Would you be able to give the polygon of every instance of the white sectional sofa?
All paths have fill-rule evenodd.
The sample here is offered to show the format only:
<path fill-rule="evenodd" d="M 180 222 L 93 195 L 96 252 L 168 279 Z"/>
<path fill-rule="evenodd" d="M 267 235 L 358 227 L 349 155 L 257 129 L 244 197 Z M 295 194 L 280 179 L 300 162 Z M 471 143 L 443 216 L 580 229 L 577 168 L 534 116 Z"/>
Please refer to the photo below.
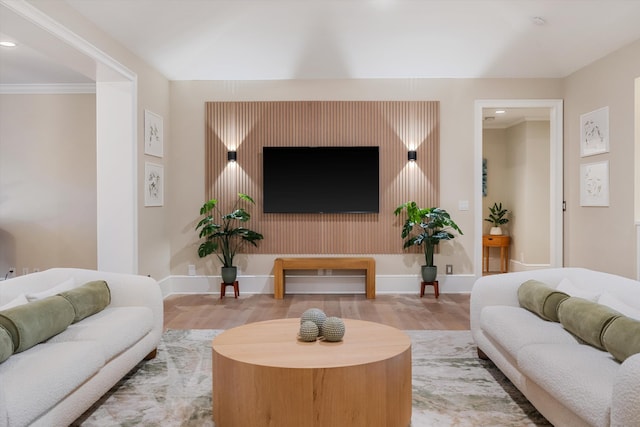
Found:
<path fill-rule="evenodd" d="M 578 268 L 559 268 L 486 276 L 478 279 L 472 289 L 470 305 L 471 331 L 481 357 L 486 355 L 554 426 L 597 426 L 640 427 L 640 354 L 632 355 L 620 363 L 610 353 L 587 344 L 570 333 L 558 322 L 545 320 L 519 305 L 518 288 L 527 280 L 534 279 L 556 288 L 560 285 L 563 291 L 574 297 L 580 297 L 604 304 L 630 316 L 640 314 L 640 282 L 619 276 Z"/>
<path fill-rule="evenodd" d="M 56 292 L 63 288 L 74 288 L 95 280 L 106 280 L 110 294 L 110 301 L 104 309 L 72 324 L 60 333 L 45 341 L 27 349 L 13 354 L 0 365 L 0 427 L 27 426 L 67 426 L 75 420 L 143 359 L 154 356 L 163 329 L 163 304 L 160 290 L 156 280 L 142 276 L 100 272 L 91 270 L 56 268 L 0 282 L 0 307 L 21 298 L 25 294 L 32 297 L 52 289 Z"/>

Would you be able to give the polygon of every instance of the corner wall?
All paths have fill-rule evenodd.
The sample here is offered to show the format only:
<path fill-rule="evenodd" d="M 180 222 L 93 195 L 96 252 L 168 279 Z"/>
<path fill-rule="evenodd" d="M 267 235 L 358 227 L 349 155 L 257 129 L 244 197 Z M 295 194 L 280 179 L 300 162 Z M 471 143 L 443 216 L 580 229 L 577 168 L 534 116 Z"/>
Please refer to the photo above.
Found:
<path fill-rule="evenodd" d="M 565 215 L 565 242 L 564 257 L 566 266 L 588 268 L 621 275 L 632 278 L 636 277 L 638 260 L 634 216 L 634 191 L 633 178 L 636 168 L 640 167 L 635 163 L 634 146 L 634 80 L 640 75 L 640 40 L 576 72 L 564 80 L 565 117 L 565 168 L 564 177 L 567 208 Z M 610 182 L 610 205 L 606 207 L 580 207 L 580 164 L 609 160 Z M 580 115 L 590 112 L 605 106 L 609 107 L 609 127 L 610 153 L 580 158 Z"/>

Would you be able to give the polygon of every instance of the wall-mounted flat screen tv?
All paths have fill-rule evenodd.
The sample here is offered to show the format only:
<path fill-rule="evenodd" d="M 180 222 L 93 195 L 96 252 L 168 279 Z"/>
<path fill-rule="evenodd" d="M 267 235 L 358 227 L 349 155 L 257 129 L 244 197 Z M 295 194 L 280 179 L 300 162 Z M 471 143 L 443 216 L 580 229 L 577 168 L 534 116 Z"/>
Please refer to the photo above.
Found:
<path fill-rule="evenodd" d="M 263 147 L 263 201 L 265 213 L 379 213 L 379 148 L 370 146 L 357 146 L 351 147 L 342 146 L 338 147 Z"/>

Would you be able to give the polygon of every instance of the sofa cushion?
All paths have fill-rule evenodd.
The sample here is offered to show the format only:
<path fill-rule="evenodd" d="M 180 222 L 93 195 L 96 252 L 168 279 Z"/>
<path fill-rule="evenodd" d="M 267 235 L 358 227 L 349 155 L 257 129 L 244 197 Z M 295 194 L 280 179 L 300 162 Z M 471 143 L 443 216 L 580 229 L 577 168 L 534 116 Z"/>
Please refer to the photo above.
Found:
<path fill-rule="evenodd" d="M 558 308 L 558 316 L 563 327 L 576 336 L 585 342 L 601 350 L 605 350 L 602 340 L 602 335 L 605 329 L 610 322 L 621 314 L 610 308 L 582 298 L 572 297 L 563 301 Z"/>
<path fill-rule="evenodd" d="M 560 302 L 569 297 L 568 294 L 559 291 L 539 281 L 531 279 L 519 286 L 517 294 L 520 305 L 524 308 L 536 314 L 546 320 L 558 322 L 557 309 Z"/>
<path fill-rule="evenodd" d="M 1 306 L 0 307 L 0 311 L 15 307 L 21 305 L 27 304 L 29 302 L 25 294 L 20 294 L 12 300 L 5 304 Z"/>
<path fill-rule="evenodd" d="M 611 321 L 605 329 L 602 336 L 602 342 L 606 350 L 614 356 L 618 361 L 623 362 L 629 357 L 640 352 L 640 321 L 623 316 L 620 316 Z"/>
<path fill-rule="evenodd" d="M 49 340 L 52 343 L 72 341 L 98 341 L 106 361 L 110 360 L 132 346 L 149 332 L 153 325 L 153 313 L 148 307 L 109 307 L 100 312 L 68 327 L 65 331 Z"/>
<path fill-rule="evenodd" d="M 15 353 L 21 352 L 62 332 L 70 325 L 74 317 L 74 310 L 70 303 L 61 296 L 53 296 L 27 304 L 14 307 L 0 312 L 0 324 L 9 332 L 12 337 Z"/>
<path fill-rule="evenodd" d="M 551 343 L 578 344 L 576 338 L 566 331 L 559 323 L 541 320 L 538 316 L 523 308 L 510 306 L 487 306 L 482 309 L 480 319 L 481 327 L 486 334 L 503 348 L 515 359 L 520 349 L 527 345 L 535 343 Z"/>
<path fill-rule="evenodd" d="M 600 296 L 597 302 L 600 304 L 605 305 L 615 310 L 628 317 L 630 317 L 636 320 L 640 320 L 640 309 L 635 308 L 622 301 L 614 296 L 610 292 L 604 291 Z"/>
<path fill-rule="evenodd" d="M 60 293 L 77 287 L 75 278 L 72 277 L 61 282 L 51 287 L 40 292 L 34 293 L 27 293 L 26 298 L 30 301 L 35 301 L 59 294 Z"/>
<path fill-rule="evenodd" d="M 568 294 L 573 297 L 577 297 L 586 299 L 592 301 L 596 301 L 599 297 L 601 293 L 599 292 L 586 289 L 574 285 L 570 279 L 565 277 L 561 280 L 556 289 L 557 290 Z"/>
<path fill-rule="evenodd" d="M 75 315 L 73 324 L 89 316 L 99 312 L 108 306 L 111 300 L 110 291 L 106 282 L 102 280 L 92 281 L 71 290 L 62 292 L 59 294 L 70 302 L 74 309 Z"/>
<path fill-rule="evenodd" d="M 92 341 L 84 342 L 54 343 L 43 343 L 28 350 L 14 355 L 0 365 L 0 385 L 6 406 L 6 414 L 12 425 L 21 426 L 28 425 L 41 415 L 59 402 L 62 396 L 66 396 L 82 384 L 104 365 L 104 359 L 97 342 Z"/>
<path fill-rule="evenodd" d="M 8 331 L 0 325 L 0 364 L 6 360 L 13 354 L 14 346 L 12 338 Z"/>
<path fill-rule="evenodd" d="M 620 367 L 619 363 L 608 353 L 587 345 L 577 344 L 532 344 L 521 349 L 517 357 L 518 366 L 524 374 L 564 405 L 591 425 L 604 426 L 609 425 L 614 379 Z"/>

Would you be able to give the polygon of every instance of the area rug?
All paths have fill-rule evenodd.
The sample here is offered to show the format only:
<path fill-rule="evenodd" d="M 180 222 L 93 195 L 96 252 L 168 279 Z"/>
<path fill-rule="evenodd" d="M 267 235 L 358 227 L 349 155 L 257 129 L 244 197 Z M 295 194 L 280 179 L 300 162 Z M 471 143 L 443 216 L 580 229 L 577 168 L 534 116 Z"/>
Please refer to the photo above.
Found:
<path fill-rule="evenodd" d="M 469 331 L 406 331 L 412 341 L 413 407 L 411 427 L 445 426 L 551 426 L 491 362 L 479 360 Z M 141 363 L 78 420 L 72 425 L 105 427 L 120 426 L 213 426 L 211 402 L 211 341 L 221 330 L 169 330 L 163 334 L 157 358 Z"/>

